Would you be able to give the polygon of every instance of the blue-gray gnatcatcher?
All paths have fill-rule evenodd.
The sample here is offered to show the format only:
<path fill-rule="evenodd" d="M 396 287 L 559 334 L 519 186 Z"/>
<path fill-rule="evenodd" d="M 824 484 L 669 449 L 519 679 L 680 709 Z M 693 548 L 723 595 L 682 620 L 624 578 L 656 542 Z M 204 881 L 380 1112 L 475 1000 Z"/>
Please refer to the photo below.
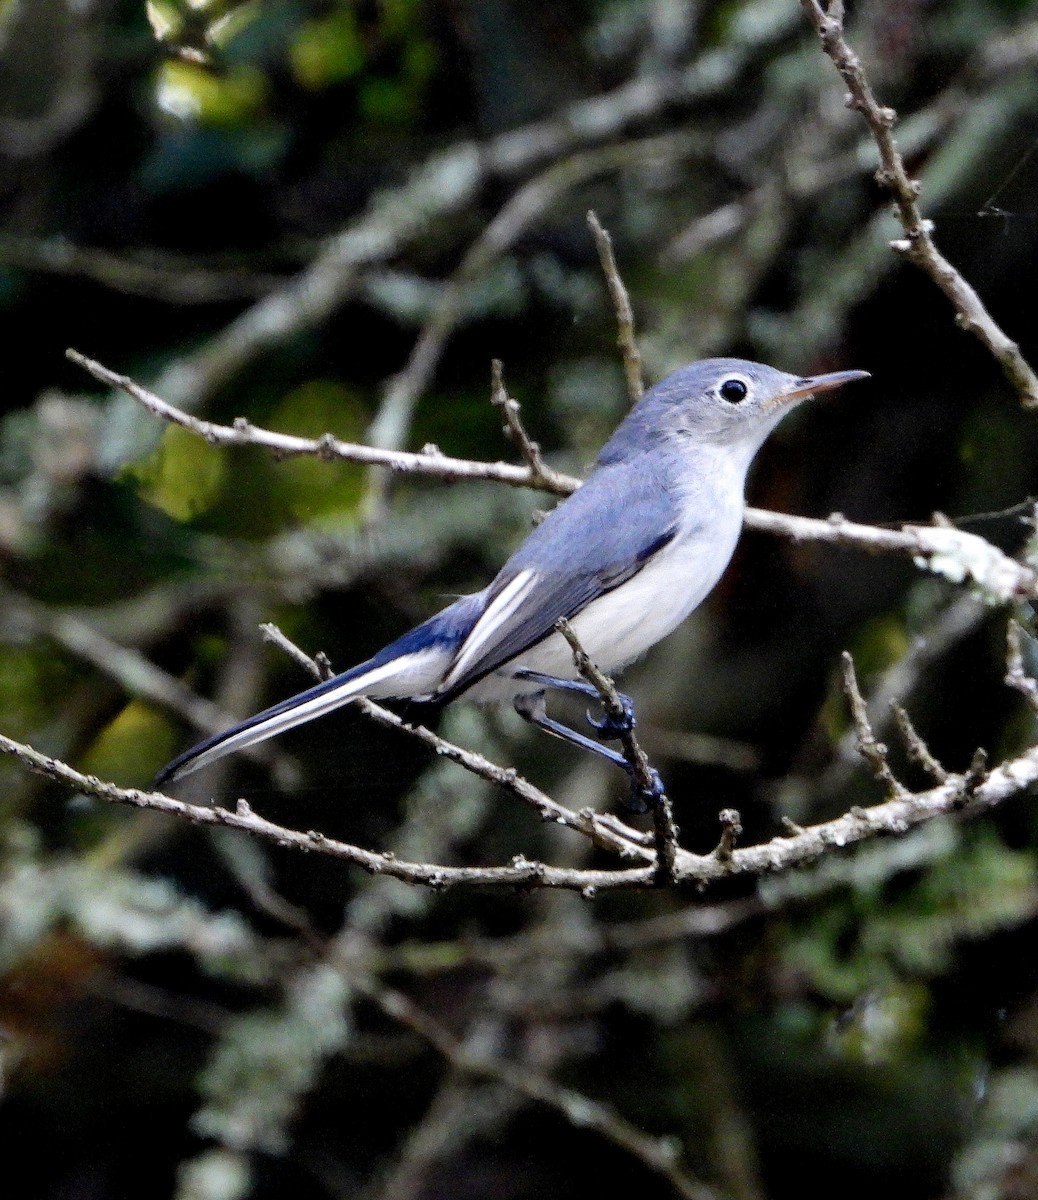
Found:
<path fill-rule="evenodd" d="M 754 362 L 721 358 L 702 361 L 674 372 L 644 395 L 606 443 L 586 481 L 536 527 L 484 591 L 464 596 L 363 663 L 282 702 L 198 744 L 169 763 L 155 779 L 158 787 L 227 755 L 338 708 L 355 697 L 412 699 L 444 705 L 462 696 L 477 700 L 511 700 L 526 719 L 629 770 L 621 755 L 545 714 L 545 689 L 574 690 L 598 699 L 597 691 L 577 677 L 570 646 L 554 628 L 565 617 L 592 660 L 609 673 L 626 666 L 670 632 L 711 592 L 733 554 L 743 520 L 745 478 L 756 451 L 787 412 L 812 394 L 869 376 L 864 371 L 847 371 L 802 378 Z M 616 738 L 618 726 L 594 721 L 600 739 Z"/>

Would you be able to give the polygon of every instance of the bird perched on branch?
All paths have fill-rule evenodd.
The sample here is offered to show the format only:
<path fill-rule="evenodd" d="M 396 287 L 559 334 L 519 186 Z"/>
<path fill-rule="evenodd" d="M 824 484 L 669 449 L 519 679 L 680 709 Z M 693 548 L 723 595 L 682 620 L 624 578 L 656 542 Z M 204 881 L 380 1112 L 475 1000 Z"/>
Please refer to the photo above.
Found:
<path fill-rule="evenodd" d="M 512 701 L 521 716 L 548 732 L 598 754 L 631 773 L 627 759 L 604 744 L 634 724 L 627 698 L 623 722 L 588 719 L 596 731 L 593 738 L 547 715 L 546 693 L 553 690 L 575 691 L 599 700 L 597 690 L 577 676 L 571 648 L 555 626 L 565 617 L 589 657 L 608 673 L 628 665 L 669 633 L 699 605 L 716 584 L 733 554 L 743 521 L 745 476 L 758 449 L 787 412 L 812 395 L 869 375 L 855 370 L 802 378 L 750 361 L 717 357 L 676 370 L 644 395 L 605 444 L 585 482 L 537 526 L 484 590 L 459 599 L 363 663 L 283 701 L 194 746 L 167 765 L 155 780 L 159 787 L 234 752 L 337 709 L 356 697 L 410 699 L 442 705 L 458 699 Z M 634 805 L 643 808 L 652 795 L 635 795 Z"/>

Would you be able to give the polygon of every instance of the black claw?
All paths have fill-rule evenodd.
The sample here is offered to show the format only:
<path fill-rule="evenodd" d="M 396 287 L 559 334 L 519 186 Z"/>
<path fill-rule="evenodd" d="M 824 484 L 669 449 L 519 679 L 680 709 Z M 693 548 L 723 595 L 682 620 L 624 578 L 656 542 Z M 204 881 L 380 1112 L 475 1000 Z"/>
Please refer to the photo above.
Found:
<path fill-rule="evenodd" d="M 631 782 L 631 790 L 625 802 L 627 808 L 636 813 L 643 814 L 649 811 L 661 800 L 665 793 L 661 777 L 655 769 L 651 768 L 651 783 L 649 787 L 644 787 L 632 777 Z"/>
<path fill-rule="evenodd" d="M 600 719 L 595 718 L 590 712 L 586 713 L 586 719 L 601 740 L 618 740 L 635 729 L 636 725 L 633 703 L 628 696 L 620 694 L 619 698 L 622 706 L 621 716 L 615 717 L 607 713 Z"/>
<path fill-rule="evenodd" d="M 623 803 L 625 808 L 634 813 L 639 815 L 644 814 L 650 810 L 650 805 L 643 793 L 636 785 L 632 785 L 631 791 L 625 799 Z"/>

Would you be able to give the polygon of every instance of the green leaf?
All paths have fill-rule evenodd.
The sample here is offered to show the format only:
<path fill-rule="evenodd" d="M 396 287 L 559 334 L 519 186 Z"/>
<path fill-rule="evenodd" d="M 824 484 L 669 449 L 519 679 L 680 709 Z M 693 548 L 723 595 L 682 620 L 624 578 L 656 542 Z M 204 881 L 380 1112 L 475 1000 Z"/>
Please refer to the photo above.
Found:
<path fill-rule="evenodd" d="M 308 22 L 301 28 L 291 46 L 290 57 L 294 74 L 302 86 L 315 91 L 352 78 L 362 70 L 366 60 L 365 50 L 353 11 L 347 7 L 323 19 Z"/>
<path fill-rule="evenodd" d="M 156 79 L 155 96 L 158 107 L 167 115 L 182 121 L 212 126 L 239 126 L 254 118 L 264 107 L 267 97 L 267 80 L 261 70 L 240 62 L 218 73 L 197 63 L 172 59 L 161 66 Z"/>
<path fill-rule="evenodd" d="M 143 498 L 176 520 L 189 521 L 213 506 L 217 499 L 225 476 L 226 465 L 224 452 L 210 445 L 193 433 L 178 426 L 170 426 L 165 430 L 158 449 L 143 463 L 130 467 L 126 474 L 136 479 Z"/>

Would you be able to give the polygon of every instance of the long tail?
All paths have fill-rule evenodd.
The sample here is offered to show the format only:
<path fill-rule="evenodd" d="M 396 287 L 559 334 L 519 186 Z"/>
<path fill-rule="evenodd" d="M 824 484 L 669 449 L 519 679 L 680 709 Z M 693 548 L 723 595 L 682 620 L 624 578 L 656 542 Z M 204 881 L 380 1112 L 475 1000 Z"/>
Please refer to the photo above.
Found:
<path fill-rule="evenodd" d="M 330 712 L 359 696 L 417 698 L 427 696 L 436 690 L 452 660 L 457 647 L 482 611 L 483 593 L 463 597 L 362 664 L 287 699 L 195 745 L 165 766 L 155 778 L 154 787 L 160 788 L 226 756 Z"/>

